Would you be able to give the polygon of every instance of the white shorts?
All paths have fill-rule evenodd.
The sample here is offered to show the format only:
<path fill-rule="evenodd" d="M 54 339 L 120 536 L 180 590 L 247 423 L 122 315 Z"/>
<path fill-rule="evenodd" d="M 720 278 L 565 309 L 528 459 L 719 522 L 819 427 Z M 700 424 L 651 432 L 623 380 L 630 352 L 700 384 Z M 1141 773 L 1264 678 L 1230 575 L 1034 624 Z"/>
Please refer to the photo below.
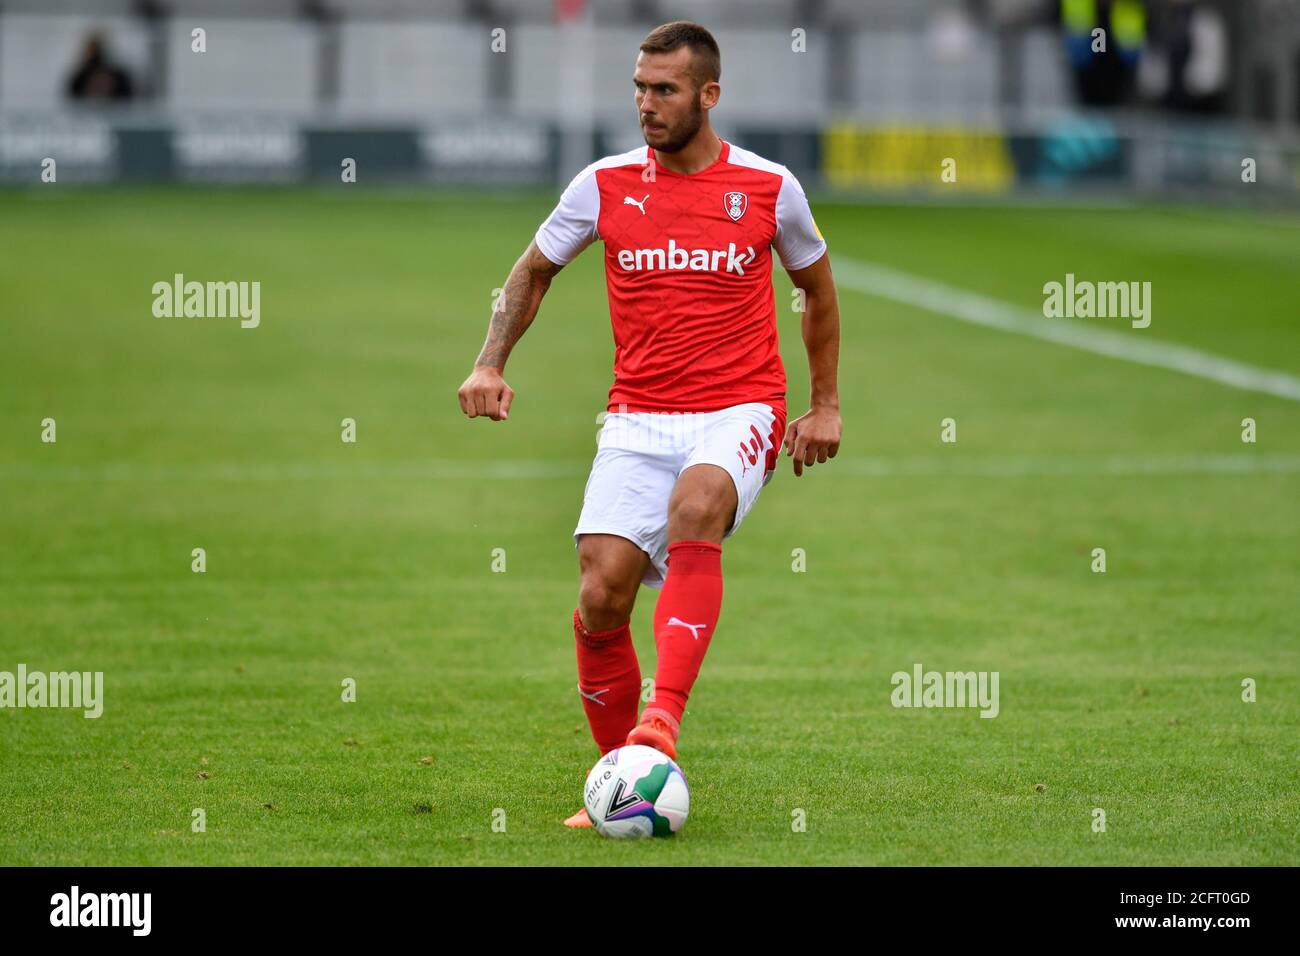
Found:
<path fill-rule="evenodd" d="M 634 542 L 652 561 L 642 581 L 650 587 L 661 588 L 667 573 L 668 503 L 678 476 L 688 467 L 705 462 L 726 469 L 734 481 L 738 499 L 735 520 L 723 537 L 729 537 L 737 530 L 773 474 L 784 433 L 784 414 L 766 403 L 745 403 L 710 413 L 609 412 L 599 435 L 598 449 L 584 492 L 583 508 L 574 532 L 575 548 L 581 534 L 615 534 Z"/>

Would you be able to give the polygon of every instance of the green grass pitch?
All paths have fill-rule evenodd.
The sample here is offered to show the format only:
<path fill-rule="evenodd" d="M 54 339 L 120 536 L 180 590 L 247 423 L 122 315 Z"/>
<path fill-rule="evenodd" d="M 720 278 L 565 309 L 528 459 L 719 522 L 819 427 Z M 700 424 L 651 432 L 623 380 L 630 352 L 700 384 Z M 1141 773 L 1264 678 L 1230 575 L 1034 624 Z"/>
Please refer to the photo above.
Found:
<path fill-rule="evenodd" d="M 562 272 L 506 372 L 518 394 L 508 424 L 463 420 L 454 395 L 481 343 L 494 293 L 554 198 L 332 191 L 78 191 L 61 187 L 0 195 L 0 670 L 103 670 L 106 708 L 98 721 L 69 710 L 0 710 L 0 864 L 1300 864 L 1300 404 L 991 330 L 843 288 L 842 454 L 796 481 L 787 459 L 726 551 L 723 619 L 687 713 L 679 756 L 692 786 L 692 816 L 678 839 L 622 844 L 562 828 L 595 756 L 574 685 L 575 522 L 613 362 L 599 246 Z M 1115 320 L 1073 320 L 1300 375 L 1300 224 L 1284 216 L 1151 207 L 1124 209 L 869 207 L 814 203 L 833 258 L 877 262 L 1037 310 L 1043 283 L 1065 277 L 1152 281 L 1154 321 L 1142 332 Z M 261 281 L 261 327 L 243 331 L 234 320 L 154 318 L 151 285 L 180 272 L 190 279 Z M 924 668 L 1000 672 L 1000 715 L 891 707 L 891 673 Z M 778 272 L 777 294 L 792 418 L 806 411 L 807 371 L 787 278 Z M 632 626 L 644 673 L 653 674 L 652 592 L 643 590 Z M 957 419 L 957 444 L 939 442 L 944 417 Z M 342 418 L 357 420 L 357 443 L 340 441 Z M 1093 548 L 1107 549 L 1107 573 L 1090 571 Z M 1258 443 L 1240 441 L 1245 417 L 1257 420 Z M 44 418 L 57 420 L 57 443 L 40 442 Z M 195 547 L 207 550 L 207 573 L 190 571 Z M 1242 702 L 1242 679 L 1257 681 L 1257 702 Z M 343 679 L 356 679 L 356 703 L 340 700 Z M 807 572 L 791 571 L 793 548 L 805 549 Z M 204 809 L 207 832 L 191 832 L 193 809 Z"/>

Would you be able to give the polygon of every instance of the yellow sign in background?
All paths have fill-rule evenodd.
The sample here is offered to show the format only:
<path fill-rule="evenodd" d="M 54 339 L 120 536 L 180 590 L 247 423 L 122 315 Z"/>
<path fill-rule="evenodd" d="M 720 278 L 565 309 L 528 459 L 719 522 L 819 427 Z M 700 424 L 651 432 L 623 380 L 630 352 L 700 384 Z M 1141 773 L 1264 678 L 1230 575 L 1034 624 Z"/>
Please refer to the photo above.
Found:
<path fill-rule="evenodd" d="M 863 126 L 855 124 L 834 124 L 823 132 L 823 174 L 830 185 L 840 188 L 864 188 L 885 190 L 946 188 L 971 191 L 1002 192 L 1010 188 L 1015 178 L 1015 169 L 1005 136 L 997 130 L 905 126 Z M 944 176 L 946 160 L 952 160 L 949 177 Z"/>

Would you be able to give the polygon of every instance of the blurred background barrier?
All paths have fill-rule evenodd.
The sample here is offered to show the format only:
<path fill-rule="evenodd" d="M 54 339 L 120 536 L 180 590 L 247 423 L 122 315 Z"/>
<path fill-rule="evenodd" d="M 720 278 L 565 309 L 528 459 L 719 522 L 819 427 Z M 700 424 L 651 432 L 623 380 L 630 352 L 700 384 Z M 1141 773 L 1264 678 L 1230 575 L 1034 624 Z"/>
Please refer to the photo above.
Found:
<path fill-rule="evenodd" d="M 721 134 L 786 164 L 814 188 L 872 195 L 954 190 L 977 195 L 1062 192 L 1214 195 L 1247 203 L 1300 199 L 1300 0 L 694 0 L 689 4 L 657 0 L 258 0 L 103 0 L 7 0 L 0 8 L 0 180 L 38 183 L 42 160 L 56 158 L 61 182 L 128 180 L 278 182 L 339 178 L 343 158 L 356 159 L 358 182 L 524 185 L 563 183 L 593 157 L 639 145 L 630 78 L 637 45 L 650 27 L 687 16 L 713 28 L 723 49 L 723 99 L 713 118 Z M 955 159 L 955 181 L 941 180 L 939 161 Z"/>

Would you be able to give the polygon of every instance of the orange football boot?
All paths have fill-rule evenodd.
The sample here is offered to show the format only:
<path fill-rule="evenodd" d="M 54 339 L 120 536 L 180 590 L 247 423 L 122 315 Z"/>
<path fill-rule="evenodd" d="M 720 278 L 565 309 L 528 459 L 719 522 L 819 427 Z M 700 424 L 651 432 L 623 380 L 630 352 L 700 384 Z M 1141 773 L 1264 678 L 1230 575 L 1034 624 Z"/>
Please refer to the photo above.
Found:
<path fill-rule="evenodd" d="M 564 821 L 564 826 L 572 828 L 592 827 L 593 825 L 585 807 Z"/>
<path fill-rule="evenodd" d="M 643 716 L 642 721 L 628 735 L 625 745 L 643 745 L 657 750 L 674 760 L 676 759 L 675 736 L 673 728 L 667 721 L 656 715 Z"/>

